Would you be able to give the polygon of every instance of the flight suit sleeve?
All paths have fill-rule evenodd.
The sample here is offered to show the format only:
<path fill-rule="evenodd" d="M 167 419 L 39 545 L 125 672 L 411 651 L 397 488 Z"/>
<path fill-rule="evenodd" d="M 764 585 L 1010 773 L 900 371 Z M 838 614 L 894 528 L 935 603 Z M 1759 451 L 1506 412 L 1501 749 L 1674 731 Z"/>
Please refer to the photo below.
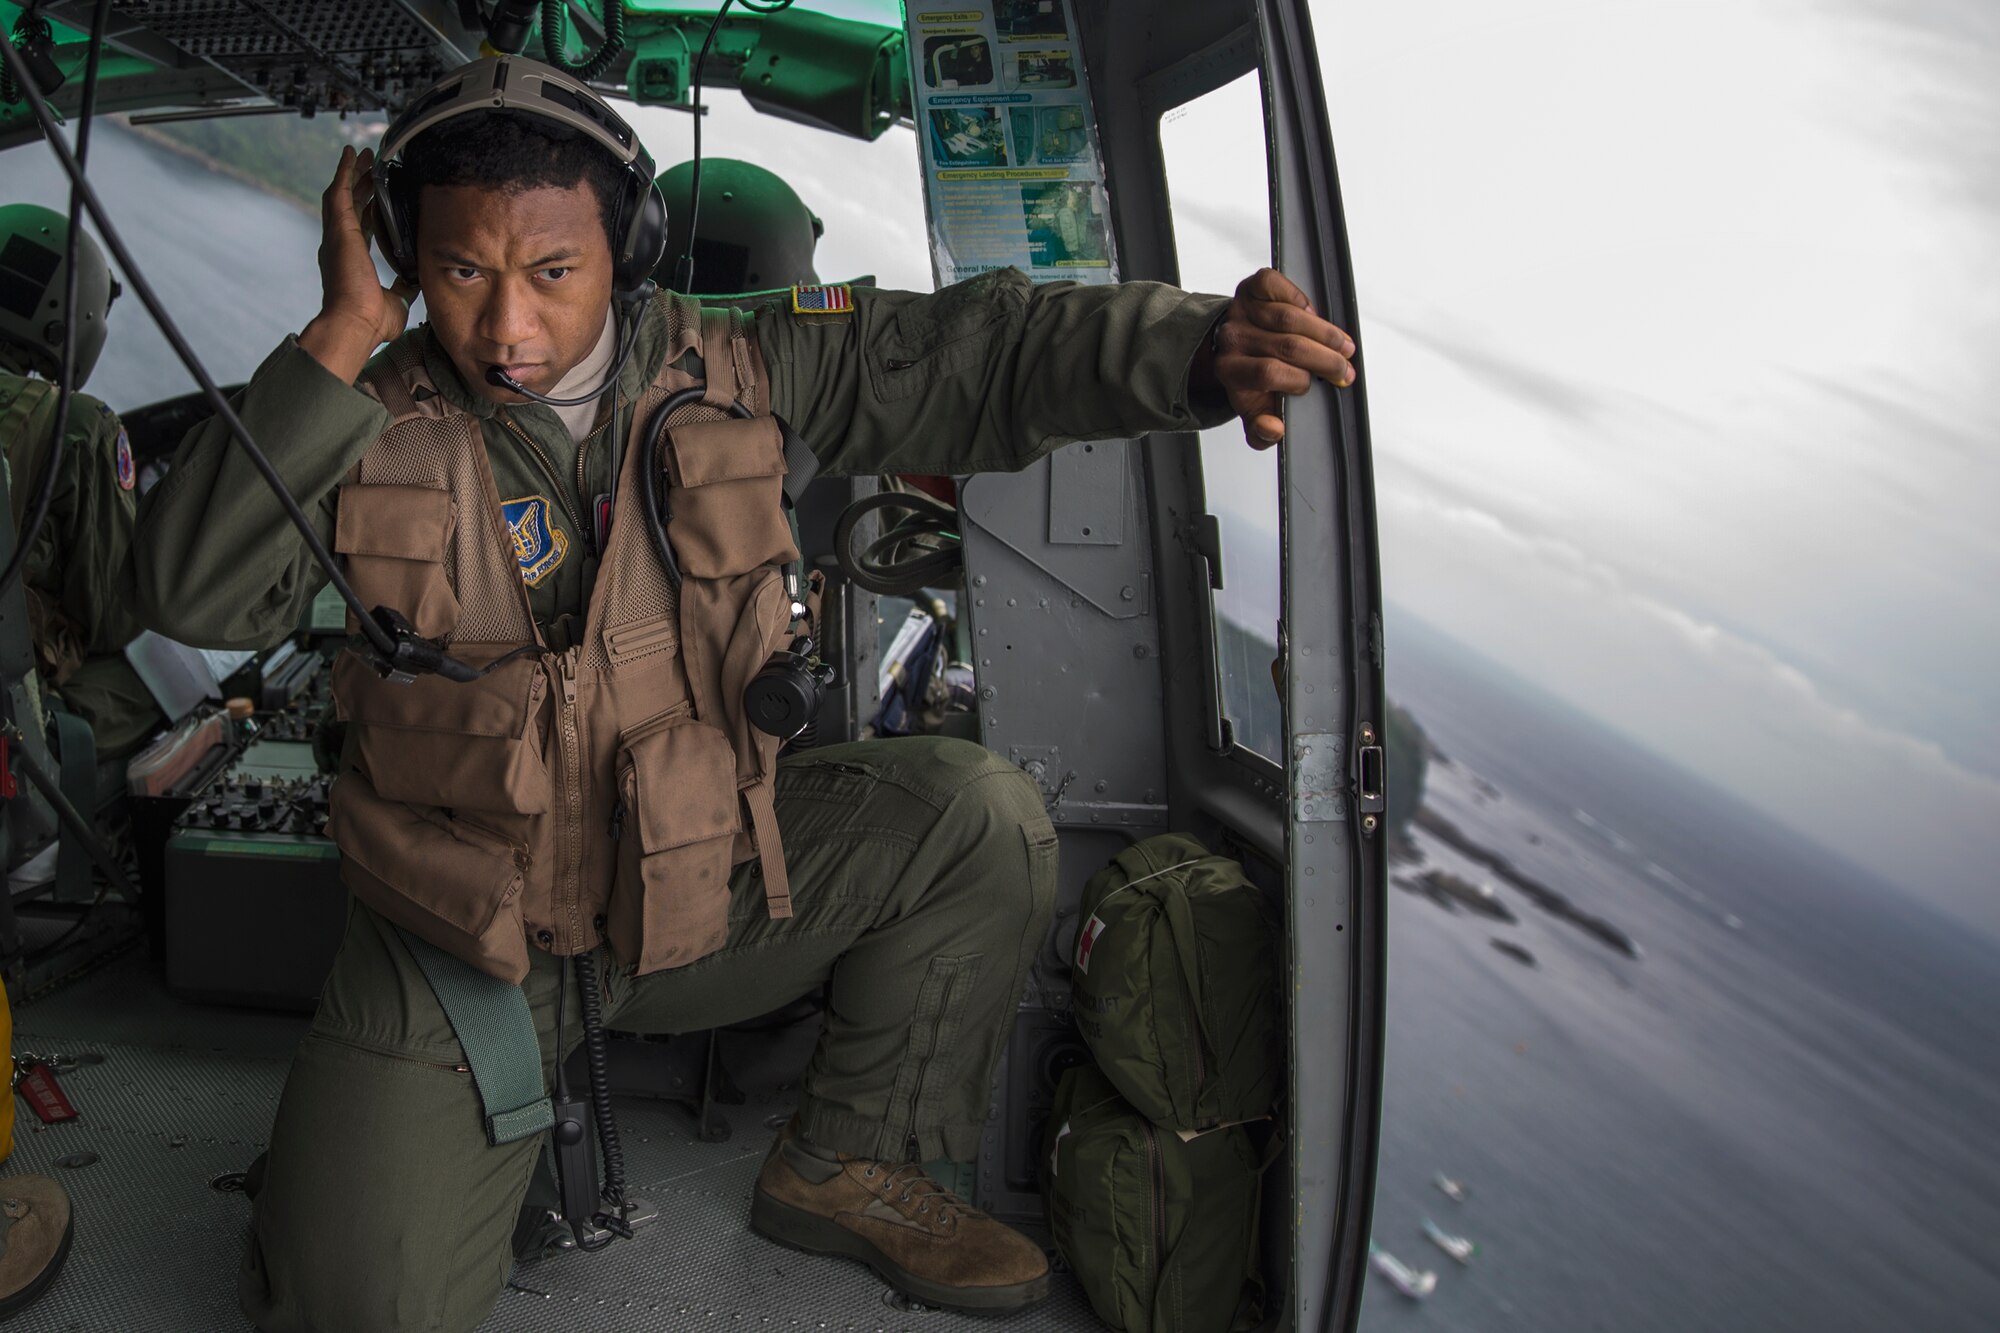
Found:
<path fill-rule="evenodd" d="M 64 469 L 70 478 L 61 499 L 66 511 L 60 517 L 64 538 L 59 596 L 63 611 L 77 626 L 85 653 L 93 655 L 117 652 L 142 629 L 128 608 L 121 586 L 130 551 L 136 512 L 133 463 L 125 430 L 110 408 L 96 403 L 79 432 L 73 430 Z"/>
<path fill-rule="evenodd" d="M 927 294 L 852 288 L 852 315 L 797 315 L 782 301 L 761 307 L 753 324 L 773 383 L 774 409 L 799 431 L 821 461 L 822 475 L 881 473 L 951 474 L 1019 470 L 1068 442 L 1200 429 L 1229 419 L 1225 401 L 1190 402 L 1190 363 L 1229 301 L 1146 281 L 1113 285 L 1034 284 L 1020 271 L 1006 268 Z"/>
<path fill-rule="evenodd" d="M 257 469 L 219 418 L 211 418 L 189 432 L 164 479 L 140 502 L 131 568 L 133 609 L 143 624 L 179 641 L 202 647 L 253 648 L 271 645 L 293 631 L 327 577 Z M 334 377 L 289 336 L 258 369 L 231 405 L 315 527 L 323 543 L 332 544 L 338 484 L 390 422 L 387 411 L 373 398 Z"/>

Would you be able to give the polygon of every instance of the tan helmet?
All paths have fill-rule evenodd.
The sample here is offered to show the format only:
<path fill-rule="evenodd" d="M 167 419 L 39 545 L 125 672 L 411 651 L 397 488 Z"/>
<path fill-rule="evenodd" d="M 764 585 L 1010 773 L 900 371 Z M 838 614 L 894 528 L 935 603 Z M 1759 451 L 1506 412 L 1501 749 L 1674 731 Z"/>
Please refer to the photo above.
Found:
<path fill-rule="evenodd" d="M 692 286 L 698 294 L 737 294 L 819 282 L 813 263 L 814 249 L 824 226 L 782 177 L 752 163 L 724 158 L 703 158 Z M 662 287 L 674 287 L 677 268 L 688 246 L 692 164 L 684 161 L 661 174 L 656 182 L 666 201 L 669 221 L 666 252 L 654 276 Z"/>
<path fill-rule="evenodd" d="M 68 222 L 64 214 L 34 204 L 14 204 L 0 207 L 0 342 L 18 351 L 34 371 L 52 380 L 58 378 L 65 330 L 64 292 Z M 106 341 L 108 311 L 120 290 L 98 245 L 86 232 L 77 239 L 78 299 L 72 390 L 83 387 Z"/>

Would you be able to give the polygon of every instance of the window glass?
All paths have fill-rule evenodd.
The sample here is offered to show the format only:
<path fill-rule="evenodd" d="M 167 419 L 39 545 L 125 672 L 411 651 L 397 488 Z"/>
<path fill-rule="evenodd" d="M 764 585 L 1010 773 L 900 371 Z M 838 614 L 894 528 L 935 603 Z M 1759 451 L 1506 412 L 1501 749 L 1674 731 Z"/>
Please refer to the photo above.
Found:
<path fill-rule="evenodd" d="M 824 282 L 851 282 L 867 276 L 886 289 L 924 291 L 933 290 L 921 175 L 914 133 L 900 124 L 872 142 L 838 136 L 757 111 L 731 87 L 704 90 L 703 158 L 728 158 L 754 162 L 784 179 L 825 226 L 815 253 L 815 270 Z M 660 171 L 687 159 L 691 153 L 693 117 L 684 111 L 623 105 Z"/>
<path fill-rule="evenodd" d="M 1203 432 L 1200 441 L 1208 509 L 1220 522 L 1224 588 L 1214 596 L 1222 708 L 1236 742 L 1275 759 L 1283 754 L 1281 706 L 1272 678 L 1280 607 L 1277 453 L 1249 449 L 1238 421 Z M 1160 129 L 1182 287 L 1227 294 L 1247 275 L 1271 262 L 1269 185 L 1261 91 L 1257 74 L 1251 73 L 1165 114 Z"/>

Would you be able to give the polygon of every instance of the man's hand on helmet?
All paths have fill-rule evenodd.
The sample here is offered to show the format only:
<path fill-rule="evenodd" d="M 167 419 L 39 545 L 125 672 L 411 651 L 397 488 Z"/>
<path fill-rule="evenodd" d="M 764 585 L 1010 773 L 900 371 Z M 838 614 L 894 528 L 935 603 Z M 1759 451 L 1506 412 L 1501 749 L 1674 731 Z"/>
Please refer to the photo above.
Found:
<path fill-rule="evenodd" d="M 382 286 L 369 249 L 374 235 L 373 149 L 357 152 L 351 147 L 344 149 L 333 179 L 322 197 L 322 238 L 318 253 L 323 295 L 321 311 L 300 336 L 300 343 L 332 372 L 351 382 L 378 345 L 399 335 L 405 327 L 417 287 L 400 279 L 388 287 Z"/>

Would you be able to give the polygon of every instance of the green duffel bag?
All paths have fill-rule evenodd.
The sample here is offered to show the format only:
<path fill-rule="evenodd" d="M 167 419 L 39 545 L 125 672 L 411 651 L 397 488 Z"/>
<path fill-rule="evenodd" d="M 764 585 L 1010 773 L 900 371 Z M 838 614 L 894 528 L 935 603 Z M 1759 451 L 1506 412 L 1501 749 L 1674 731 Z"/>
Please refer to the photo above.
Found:
<path fill-rule="evenodd" d="M 1278 935 L 1275 911 L 1264 893 L 1246 879 L 1238 862 L 1209 853 L 1198 840 L 1181 833 L 1151 837 L 1125 850 L 1084 885 L 1072 978 L 1075 1020 L 1102 1071 L 1131 1105 L 1155 1123 L 1177 1130 L 1200 1130 L 1268 1115 L 1279 1089 Z"/>
<path fill-rule="evenodd" d="M 1156 1126 L 1126 1103 L 1096 1068 L 1086 1065 L 1067 1070 L 1059 1084 L 1041 1158 L 1042 1187 L 1055 1243 L 1098 1315 L 1119 1333 L 1225 1333 L 1252 1328 L 1262 1319 L 1263 1294 L 1257 1240 L 1263 1163 L 1246 1128 L 1231 1125 L 1184 1140 L 1174 1131 Z"/>

